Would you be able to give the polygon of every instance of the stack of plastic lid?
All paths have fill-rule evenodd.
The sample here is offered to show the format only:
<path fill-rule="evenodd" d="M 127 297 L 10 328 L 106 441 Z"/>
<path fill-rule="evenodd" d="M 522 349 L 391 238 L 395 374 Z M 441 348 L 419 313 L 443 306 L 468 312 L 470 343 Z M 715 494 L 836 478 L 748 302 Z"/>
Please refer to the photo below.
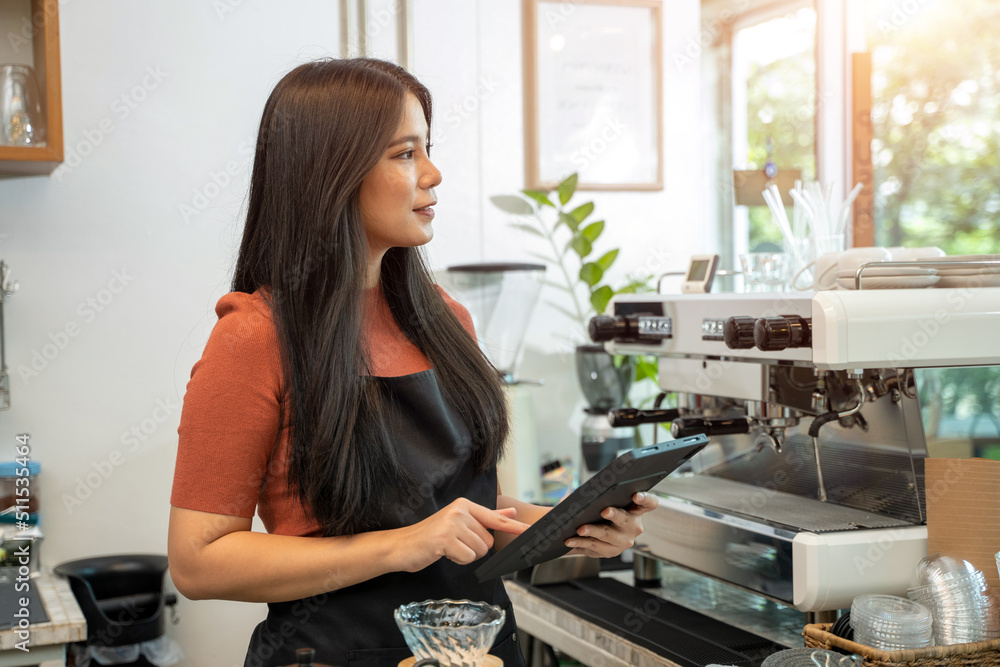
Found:
<path fill-rule="evenodd" d="M 853 667 L 862 663 L 859 657 L 839 654 L 829 650 L 812 648 L 805 648 L 799 647 L 779 651 L 771 655 L 764 660 L 760 667 Z"/>
<path fill-rule="evenodd" d="M 919 586 L 908 590 L 909 598 L 930 608 L 935 619 L 934 632 L 936 645 L 948 645 L 983 641 L 1000 638 L 1000 610 L 995 599 L 990 593 L 983 574 L 969 562 L 937 554 L 921 559 L 917 569 Z"/>
<path fill-rule="evenodd" d="M 854 641 L 863 645 L 887 651 L 923 648 L 934 644 L 932 612 L 923 605 L 908 599 L 889 595 L 868 594 L 856 597 L 852 604 L 850 619 L 854 632 Z"/>

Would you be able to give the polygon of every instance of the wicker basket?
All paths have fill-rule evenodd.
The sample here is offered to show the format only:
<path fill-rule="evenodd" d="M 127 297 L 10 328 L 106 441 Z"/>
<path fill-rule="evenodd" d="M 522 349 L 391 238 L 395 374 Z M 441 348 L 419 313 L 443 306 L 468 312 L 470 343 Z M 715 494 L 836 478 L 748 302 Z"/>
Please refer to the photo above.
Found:
<path fill-rule="evenodd" d="M 803 632 L 806 647 L 827 649 L 836 648 L 860 655 L 864 658 L 863 667 L 873 667 L 1000 667 L 1000 640 L 945 646 L 939 646 L 910 650 L 883 651 L 849 641 L 829 633 L 832 624 L 805 625 Z"/>

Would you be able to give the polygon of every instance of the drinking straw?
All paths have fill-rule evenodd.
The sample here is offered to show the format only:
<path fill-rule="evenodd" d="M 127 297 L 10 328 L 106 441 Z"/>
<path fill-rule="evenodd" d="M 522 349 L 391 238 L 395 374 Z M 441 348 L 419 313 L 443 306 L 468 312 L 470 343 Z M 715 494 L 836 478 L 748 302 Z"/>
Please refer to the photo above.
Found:
<path fill-rule="evenodd" d="M 829 199 L 826 194 L 826 190 L 822 184 L 816 180 L 808 184 L 807 194 L 811 201 L 811 205 L 814 212 L 816 225 L 818 229 L 813 230 L 823 236 L 830 236 L 833 232 L 830 215 L 830 210 Z"/>
<path fill-rule="evenodd" d="M 774 218 L 778 224 L 784 238 L 796 263 L 800 263 L 800 257 L 795 237 L 792 232 L 780 193 L 776 185 L 770 184 L 762 193 L 764 199 Z"/>
<path fill-rule="evenodd" d="M 762 192 L 762 194 L 774 218 L 778 224 L 784 237 L 790 241 L 794 239 L 780 195 L 777 189 L 773 184 Z"/>
<path fill-rule="evenodd" d="M 800 205 L 804 214 L 809 218 L 812 223 L 811 227 L 814 235 L 817 231 L 816 226 L 816 215 L 810 204 L 805 190 L 800 191 L 792 190 L 790 194 L 795 203 Z"/>
<path fill-rule="evenodd" d="M 837 234 L 843 234 L 846 229 L 846 225 L 850 215 L 851 208 L 855 200 L 863 188 L 863 183 L 858 182 L 849 194 L 847 198 L 844 202 L 841 208 L 838 223 Z"/>
<path fill-rule="evenodd" d="M 805 218 L 802 206 L 796 202 L 793 208 L 793 221 L 792 228 L 796 239 L 799 240 L 803 239 L 805 235 Z M 802 188 L 802 182 L 800 179 L 795 181 L 794 188 L 790 193 L 794 201 L 794 192 L 801 192 Z"/>

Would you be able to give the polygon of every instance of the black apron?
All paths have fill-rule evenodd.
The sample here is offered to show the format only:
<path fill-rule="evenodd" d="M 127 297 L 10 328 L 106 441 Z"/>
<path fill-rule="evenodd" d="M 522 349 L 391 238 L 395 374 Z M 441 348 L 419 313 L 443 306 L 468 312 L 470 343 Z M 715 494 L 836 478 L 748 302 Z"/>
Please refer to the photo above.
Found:
<path fill-rule="evenodd" d="M 465 599 L 488 602 L 505 609 L 505 621 L 490 652 L 501 659 L 506 667 L 524 667 L 511 606 L 500 578 L 479 583 L 473 574 L 479 562 L 462 566 L 443 558 L 417 573 L 394 572 L 346 588 L 290 602 L 269 603 L 268 617 L 254 629 L 244 667 L 267 667 L 296 664 L 295 648 L 316 648 L 315 662 L 341 667 L 393 667 L 411 655 L 393 618 L 394 610 L 403 604 L 431 599 Z M 378 378 L 394 410 L 390 423 L 390 435 L 398 445 L 402 462 L 417 482 L 416 488 L 385 489 L 389 502 L 379 529 L 394 529 L 419 522 L 461 497 L 495 510 L 498 484 L 495 469 L 483 474 L 475 474 L 469 431 L 462 417 L 445 401 L 433 370 L 399 377 Z"/>

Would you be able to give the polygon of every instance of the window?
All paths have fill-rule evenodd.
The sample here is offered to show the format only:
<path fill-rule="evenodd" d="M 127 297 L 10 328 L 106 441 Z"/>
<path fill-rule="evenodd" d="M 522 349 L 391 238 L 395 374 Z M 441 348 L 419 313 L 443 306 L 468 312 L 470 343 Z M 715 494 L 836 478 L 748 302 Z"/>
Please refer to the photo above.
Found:
<path fill-rule="evenodd" d="M 795 2 L 782 5 L 779 9 L 737 26 L 733 36 L 733 164 L 736 169 L 763 170 L 770 160 L 780 169 L 800 169 L 804 180 L 814 180 L 816 176 L 815 118 L 816 114 L 816 12 L 810 3 Z M 780 250 L 783 237 L 766 206 L 738 206 L 734 212 L 733 239 L 737 253 L 769 249 Z"/>
<path fill-rule="evenodd" d="M 1000 253 L 1000 40 L 996 39 L 995 28 L 1000 22 L 1000 4 L 993 0 L 957 0 L 945 3 L 900 3 L 896 0 L 874 0 L 867 4 L 868 39 L 872 58 L 872 115 L 874 139 L 872 149 L 876 195 L 876 244 L 884 246 L 939 246 L 951 254 Z"/>
<path fill-rule="evenodd" d="M 872 106 L 876 244 L 884 246 L 939 246 L 951 255 L 1000 253 L 1000 44 L 993 34 L 1000 18 L 1000 5 L 993 0 L 956 0 L 946 3 L 900 3 L 894 0 L 874 0 L 867 4 L 867 35 L 872 58 Z M 1000 459 L 1000 371 L 999 367 L 920 369 L 916 374 L 930 455 L 958 457 L 977 456 Z"/>
<path fill-rule="evenodd" d="M 930 455 L 954 458 L 978 457 L 1000 459 L 1000 368 L 992 367 L 918 369 L 915 373 L 924 429 Z"/>

